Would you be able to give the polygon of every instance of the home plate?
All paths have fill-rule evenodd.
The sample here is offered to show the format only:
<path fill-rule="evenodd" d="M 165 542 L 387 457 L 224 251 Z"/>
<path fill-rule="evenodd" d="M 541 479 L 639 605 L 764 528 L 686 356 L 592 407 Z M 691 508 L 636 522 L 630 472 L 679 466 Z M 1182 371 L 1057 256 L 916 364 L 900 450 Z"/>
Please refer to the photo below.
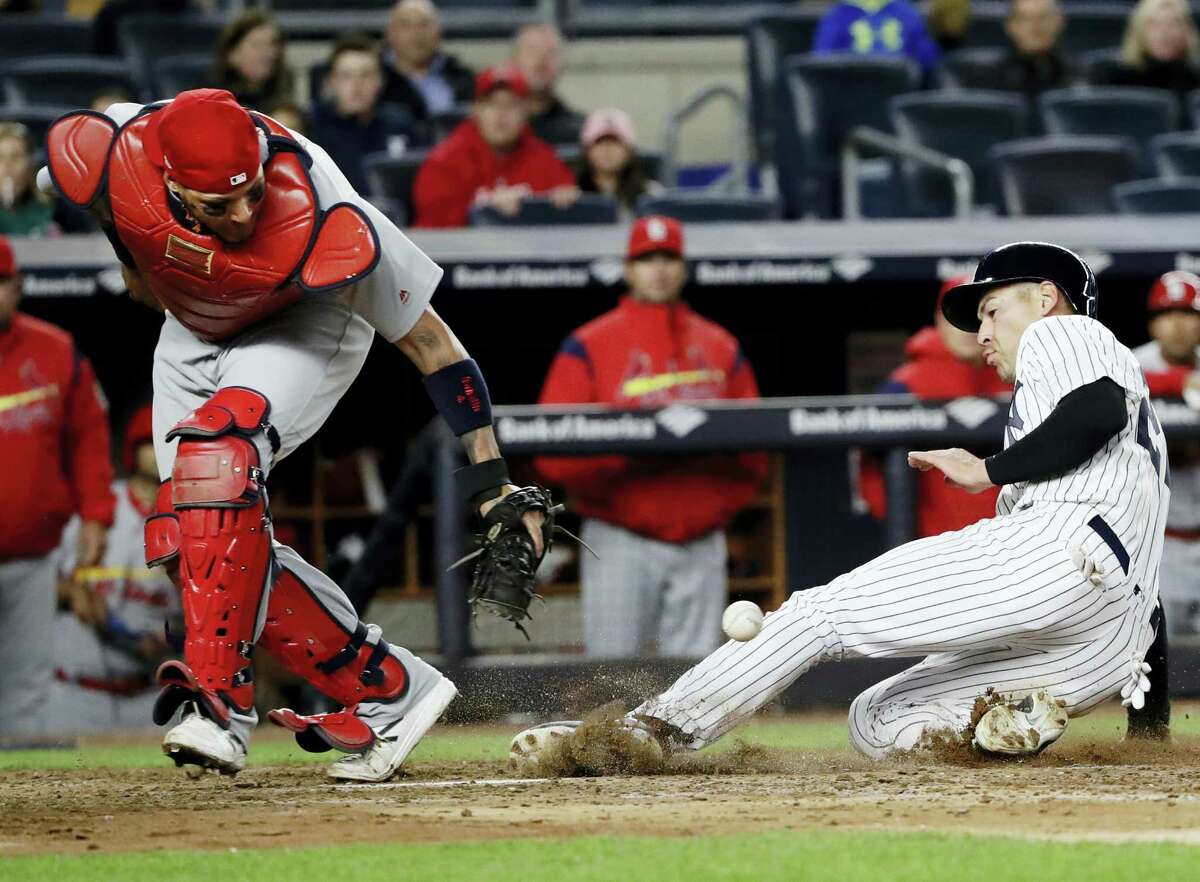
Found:
<path fill-rule="evenodd" d="M 469 779 L 446 781 L 413 781 L 370 783 L 345 782 L 344 784 L 332 784 L 327 786 L 334 788 L 341 788 L 349 786 L 359 789 L 443 788 L 467 786 L 516 786 L 554 782 L 571 779 L 550 779 L 546 778 L 530 779 Z"/>

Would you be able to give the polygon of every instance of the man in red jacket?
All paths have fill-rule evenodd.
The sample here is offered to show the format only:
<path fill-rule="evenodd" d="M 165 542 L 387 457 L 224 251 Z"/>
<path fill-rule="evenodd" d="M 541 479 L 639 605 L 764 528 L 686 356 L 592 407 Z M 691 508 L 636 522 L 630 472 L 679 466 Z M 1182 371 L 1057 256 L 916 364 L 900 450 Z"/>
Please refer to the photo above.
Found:
<path fill-rule="evenodd" d="M 113 476 L 106 406 L 89 362 L 77 351 L 69 333 L 19 312 L 21 279 L 9 241 L 0 236 L 0 462 L 7 464 L 0 476 L 4 504 L 0 505 L 0 709 L 0 735 L 33 734 L 44 731 L 46 703 L 54 672 L 52 635 L 56 592 L 54 554 L 67 520 L 77 512 L 81 518 L 77 566 L 94 567 L 104 551 L 106 533 L 113 520 L 115 499 L 110 488 Z"/>
<path fill-rule="evenodd" d="M 523 75 L 514 67 L 492 67 L 476 78 L 476 95 L 472 114 L 433 150 L 419 172 L 414 185 L 415 227 L 464 227 L 473 207 L 489 206 L 508 217 L 516 214 L 524 197 L 545 194 L 562 208 L 571 205 L 579 195 L 571 172 L 548 144 L 538 138 L 529 126 L 528 85 Z"/>
<path fill-rule="evenodd" d="M 904 393 L 928 400 L 945 400 L 965 397 L 994 398 L 1010 394 L 1012 386 L 1000 380 L 995 370 L 984 364 L 982 348 L 973 335 L 953 327 L 942 314 L 941 301 L 947 290 L 971 280 L 957 277 L 944 283 L 938 296 L 934 324 L 923 328 L 909 339 L 905 348 L 907 360 L 896 369 L 879 391 L 883 393 Z M 976 494 L 968 494 L 947 484 L 939 472 L 933 470 L 918 474 L 917 532 L 920 538 L 960 529 L 995 514 L 999 487 Z M 859 491 L 874 516 L 881 519 L 886 515 L 885 487 L 879 461 L 865 454 L 861 462 Z"/>
<path fill-rule="evenodd" d="M 656 639 L 660 655 L 675 657 L 703 655 L 719 645 L 721 615 L 726 602 L 726 545 L 723 530 L 733 515 L 752 500 L 767 471 L 764 453 L 732 456 L 592 457 L 538 458 L 537 467 L 548 481 L 567 488 L 584 518 L 582 536 L 599 556 L 581 558 L 581 585 L 586 652 L 592 657 L 626 657 L 638 654 L 644 643 Z M 604 403 L 623 408 L 658 407 L 689 400 L 758 397 L 755 375 L 731 333 L 691 311 L 680 297 L 686 278 L 681 224 L 667 217 L 647 217 L 635 222 L 629 240 L 625 275 L 630 290 L 615 309 L 584 325 L 567 338 L 552 364 L 540 397 L 541 404 Z"/>

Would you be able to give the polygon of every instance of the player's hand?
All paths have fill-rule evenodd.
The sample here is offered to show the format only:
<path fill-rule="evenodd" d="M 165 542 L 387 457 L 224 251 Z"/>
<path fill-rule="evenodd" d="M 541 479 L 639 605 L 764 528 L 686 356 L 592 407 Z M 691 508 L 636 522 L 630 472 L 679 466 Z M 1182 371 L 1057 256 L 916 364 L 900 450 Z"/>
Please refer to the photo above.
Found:
<path fill-rule="evenodd" d="M 923 472 L 935 468 L 944 474 L 946 483 L 973 493 L 979 493 L 994 486 L 988 475 L 984 460 L 960 448 L 927 451 L 909 451 L 908 456 L 908 465 Z"/>
<path fill-rule="evenodd" d="M 73 614 L 84 624 L 93 628 L 102 624 L 106 621 L 107 614 L 104 600 L 85 580 L 76 577 L 70 580 L 68 586 L 69 601 Z"/>
<path fill-rule="evenodd" d="M 533 541 L 536 553 L 539 559 L 543 552 L 542 526 L 545 518 L 541 512 L 528 512 L 523 515 L 522 520 Z M 481 517 L 486 515 L 502 498 L 519 489 L 516 485 L 508 484 L 503 487 L 501 496 L 486 502 L 480 505 L 479 513 Z"/>
<path fill-rule="evenodd" d="M 570 208 L 578 199 L 581 193 L 580 189 L 574 185 L 556 187 L 549 191 L 547 195 L 552 204 L 557 208 L 562 209 Z"/>
<path fill-rule="evenodd" d="M 100 561 L 105 551 L 107 539 L 107 528 L 98 522 L 88 521 L 82 521 L 78 543 L 77 566 L 82 568 L 96 566 Z"/>

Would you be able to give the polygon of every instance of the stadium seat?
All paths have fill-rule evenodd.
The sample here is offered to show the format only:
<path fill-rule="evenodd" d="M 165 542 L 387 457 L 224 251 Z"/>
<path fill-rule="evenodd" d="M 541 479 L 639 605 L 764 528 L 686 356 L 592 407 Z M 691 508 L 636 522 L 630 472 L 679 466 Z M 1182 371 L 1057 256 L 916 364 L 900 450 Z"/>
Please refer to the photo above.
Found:
<path fill-rule="evenodd" d="M 1169 181 L 1152 180 L 1134 181 L 1116 185 L 1112 191 L 1113 201 L 1118 211 L 1127 214 L 1189 214 L 1200 213 L 1200 178 L 1181 178 Z"/>
<path fill-rule="evenodd" d="M 947 54 L 940 69 L 941 85 L 947 89 L 994 89 L 997 85 L 996 69 L 1005 52 L 1001 47 L 988 47 L 962 49 Z"/>
<path fill-rule="evenodd" d="M 748 89 L 756 155 L 759 162 L 772 163 L 776 162 L 775 147 L 780 117 L 786 115 L 785 61 L 790 57 L 807 53 L 811 48 L 820 13 L 791 11 L 764 15 L 754 19 L 746 30 Z"/>
<path fill-rule="evenodd" d="M 153 63 L 152 100 L 174 97 L 180 92 L 196 88 L 201 88 L 211 83 L 212 79 L 213 61 L 212 53 L 189 53 L 156 59 Z"/>
<path fill-rule="evenodd" d="M 994 172 L 987 153 L 994 144 L 1021 138 L 1028 134 L 1027 106 L 1023 98 L 1012 93 L 974 90 L 906 94 L 893 98 L 890 103 L 890 112 L 897 135 L 903 139 L 963 160 L 970 166 L 975 178 L 975 201 L 979 204 L 996 204 L 999 199 Z M 953 193 L 945 176 L 902 160 L 897 163 L 902 195 L 909 213 L 919 216 L 949 216 L 953 210 Z"/>
<path fill-rule="evenodd" d="M 1186 101 L 1187 112 L 1190 118 L 1191 125 L 1195 128 L 1200 128 L 1200 88 L 1187 94 Z"/>
<path fill-rule="evenodd" d="M 1095 86 L 1103 86 L 1111 84 L 1115 81 L 1115 76 L 1122 66 L 1120 50 L 1116 48 L 1104 48 L 1083 53 L 1079 60 L 1085 81 L 1089 84 Z"/>
<path fill-rule="evenodd" d="M 1151 139 L 1150 146 L 1156 172 L 1162 178 L 1200 177 L 1200 132 L 1178 132 L 1161 135 Z"/>
<path fill-rule="evenodd" d="M 29 58 L 18 60 L 4 66 L 2 76 L 6 100 L 12 105 L 57 105 L 73 107 L 87 107 L 95 95 L 104 89 L 115 88 L 125 92 L 134 99 L 142 97 L 141 91 L 128 65 L 122 61 L 86 55 L 78 56 L 51 55 L 39 58 Z"/>
<path fill-rule="evenodd" d="M 791 200 L 790 209 L 793 214 L 814 212 L 828 218 L 838 211 L 835 196 L 839 156 L 846 134 L 859 125 L 891 132 L 892 127 L 887 103 L 893 96 L 916 89 L 920 77 L 919 68 L 907 58 L 842 55 L 808 55 L 787 60 L 786 79 L 789 98 L 786 130 L 796 149 L 780 157 L 780 188 Z"/>
<path fill-rule="evenodd" d="M 1150 169 L 1149 141 L 1152 137 L 1175 130 L 1178 124 L 1179 108 L 1175 97 L 1168 90 L 1134 87 L 1111 86 L 1050 90 L 1039 96 L 1038 105 L 1044 130 L 1049 135 L 1103 135 L 1129 138 L 1140 150 L 1139 159 L 1145 171 Z"/>
<path fill-rule="evenodd" d="M 389 205 L 392 218 L 406 224 L 412 219 L 412 189 L 418 172 L 428 156 L 429 150 L 411 149 L 398 156 L 387 153 L 373 153 L 364 157 L 363 164 L 368 184 L 368 195 L 371 201 Z"/>
<path fill-rule="evenodd" d="M 975 48 L 990 47 L 1002 47 L 1008 45 L 1008 38 L 1005 29 L 1005 21 L 1007 14 L 1007 4 L 996 4 L 990 5 L 976 2 L 972 4 L 971 14 L 964 42 L 967 47 Z"/>
<path fill-rule="evenodd" d="M 1093 50 L 1114 48 L 1121 44 L 1131 8 L 1129 4 L 1123 3 L 1088 2 L 1084 3 L 1068 3 L 1064 8 L 1067 22 L 1061 38 L 1061 44 L 1068 53 L 1078 56 Z"/>
<path fill-rule="evenodd" d="M 199 15 L 172 15 L 139 14 L 127 16 L 118 26 L 119 39 L 123 54 L 140 80 L 145 83 L 152 82 L 155 61 L 178 54 L 183 50 L 193 53 L 211 52 L 224 25 L 222 18 Z"/>
<path fill-rule="evenodd" d="M 1007 214 L 1017 216 L 1105 214 L 1111 212 L 1110 192 L 1114 186 L 1137 178 L 1137 153 L 1128 139 L 1109 137 L 1077 137 L 1060 136 L 1019 140 L 994 146 L 990 152 L 998 178 L 1002 206 Z"/>
<path fill-rule="evenodd" d="M 450 110 L 433 115 L 430 121 L 430 135 L 434 144 L 439 143 L 451 134 L 453 130 L 470 116 L 471 108 L 469 104 L 457 106 Z"/>
<path fill-rule="evenodd" d="M 529 198 L 522 201 L 520 211 L 514 216 L 508 217 L 487 206 L 473 208 L 470 213 L 470 226 L 542 226 L 616 223 L 618 216 L 618 207 L 614 199 L 604 194 L 580 194 L 575 204 L 567 208 L 558 208 L 548 198 L 540 197 Z"/>
<path fill-rule="evenodd" d="M 93 52 L 92 22 L 74 19 L 40 16 L 18 15 L 0 15 L 0 59 L 6 62 L 20 58 L 49 55 L 78 54 L 83 55 Z"/>
<path fill-rule="evenodd" d="M 677 190 L 668 190 L 660 193 L 644 195 L 637 201 L 637 211 L 640 216 L 655 214 L 670 216 L 686 223 L 778 220 L 781 216 L 781 206 L 776 199 L 753 194 L 735 195 L 697 193 Z"/>

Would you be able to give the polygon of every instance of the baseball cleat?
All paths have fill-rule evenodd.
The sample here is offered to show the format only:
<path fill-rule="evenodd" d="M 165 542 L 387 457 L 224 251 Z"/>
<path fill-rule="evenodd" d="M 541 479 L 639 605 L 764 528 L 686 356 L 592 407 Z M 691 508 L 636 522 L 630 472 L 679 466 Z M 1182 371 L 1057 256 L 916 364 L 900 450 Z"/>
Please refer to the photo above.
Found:
<path fill-rule="evenodd" d="M 436 722 L 459 692 L 449 679 L 443 677 L 403 718 L 376 731 L 375 743 L 363 753 L 344 756 L 330 765 L 327 772 L 328 776 L 339 781 L 384 782 L 394 776 L 418 742 Z"/>
<path fill-rule="evenodd" d="M 175 761 L 177 767 L 183 767 L 189 778 L 198 778 L 204 769 L 212 769 L 227 775 L 235 775 L 245 767 L 246 750 L 237 739 L 217 724 L 193 711 L 165 735 L 162 747 L 164 754 Z"/>
<path fill-rule="evenodd" d="M 1065 731 L 1069 717 L 1064 707 L 1045 690 L 1037 690 L 1016 703 L 1000 704 L 987 711 L 980 719 L 976 727 L 972 743 L 981 752 L 1005 755 L 1036 755 L 1058 739 Z"/>
<path fill-rule="evenodd" d="M 572 735 L 583 721 L 558 721 L 541 724 L 527 729 L 517 734 L 510 743 L 508 762 L 508 768 L 513 771 L 529 771 L 535 768 L 542 758 L 553 745 L 561 743 Z"/>

